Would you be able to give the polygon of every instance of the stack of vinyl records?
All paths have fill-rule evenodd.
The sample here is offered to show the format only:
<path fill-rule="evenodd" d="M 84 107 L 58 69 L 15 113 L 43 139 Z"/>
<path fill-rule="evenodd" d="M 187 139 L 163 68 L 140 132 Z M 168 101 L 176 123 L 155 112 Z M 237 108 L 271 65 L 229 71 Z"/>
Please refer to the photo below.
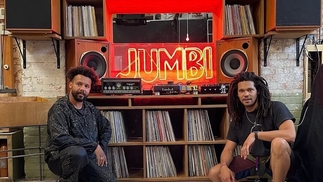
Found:
<path fill-rule="evenodd" d="M 207 110 L 188 110 L 187 116 L 188 120 L 188 140 L 191 141 L 213 141 L 214 139 L 214 137 L 209 118 Z"/>
<path fill-rule="evenodd" d="M 190 145 L 192 146 L 188 146 L 188 150 L 189 168 L 189 176 L 207 176 L 208 174 L 209 169 L 217 164 L 218 164 L 217 158 L 215 150 L 214 145 Z"/>
<path fill-rule="evenodd" d="M 146 154 L 147 158 L 146 162 L 147 168 L 146 174 L 147 172 L 147 178 L 153 178 L 172 177 L 176 177 L 177 175 L 176 168 L 172 158 L 168 147 L 166 146 L 147 146 L 146 149 Z"/>
<path fill-rule="evenodd" d="M 110 122 L 112 133 L 111 131 L 111 136 L 110 143 L 122 143 L 127 142 L 127 138 L 125 129 L 124 122 L 121 111 L 103 111 L 102 113 Z M 112 165 L 112 169 L 115 171 L 117 178 L 124 178 L 129 177 L 129 174 L 124 149 L 123 147 L 108 147 L 108 161 L 111 161 Z"/>
<path fill-rule="evenodd" d="M 125 127 L 123 119 L 122 112 L 120 111 L 103 111 L 103 114 L 110 122 L 111 127 L 112 131 L 111 136 L 110 143 L 120 143 L 127 142 L 127 139 Z"/>
<path fill-rule="evenodd" d="M 168 142 L 175 141 L 175 138 L 171 122 L 170 116 L 168 111 L 147 111 L 146 118 L 146 130 L 147 132 L 146 137 L 148 142 Z"/>

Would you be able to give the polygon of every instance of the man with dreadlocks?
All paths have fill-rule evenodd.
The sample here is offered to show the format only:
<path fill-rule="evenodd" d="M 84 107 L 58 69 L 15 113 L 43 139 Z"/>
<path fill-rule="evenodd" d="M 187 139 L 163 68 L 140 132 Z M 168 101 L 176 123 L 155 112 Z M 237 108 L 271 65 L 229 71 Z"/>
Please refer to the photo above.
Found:
<path fill-rule="evenodd" d="M 252 72 L 243 72 L 236 75 L 230 85 L 228 95 L 228 110 L 231 120 L 226 142 L 220 158 L 220 163 L 209 170 L 209 178 L 214 182 L 230 182 L 253 175 L 263 176 L 265 174 L 275 182 L 284 182 L 288 174 L 292 173 L 293 154 L 290 145 L 295 140 L 296 134 L 294 125 L 295 119 L 288 109 L 282 102 L 276 101 L 271 101 L 270 94 L 267 82 L 264 78 L 256 75 Z M 240 155 L 233 156 L 235 150 L 237 146 L 241 146 Z"/>

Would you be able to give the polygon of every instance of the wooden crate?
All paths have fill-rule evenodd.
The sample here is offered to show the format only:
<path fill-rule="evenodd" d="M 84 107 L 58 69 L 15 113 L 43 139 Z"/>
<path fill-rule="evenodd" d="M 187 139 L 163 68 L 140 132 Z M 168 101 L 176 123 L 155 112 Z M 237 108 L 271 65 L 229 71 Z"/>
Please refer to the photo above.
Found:
<path fill-rule="evenodd" d="M 0 97 L 0 115 L 1 119 L 0 128 L 13 128 L 27 126 L 33 126 L 46 125 L 47 121 L 47 115 L 48 111 L 54 102 L 40 97 Z"/>
<path fill-rule="evenodd" d="M 15 181 L 20 178 L 24 177 L 24 159 L 23 157 L 21 158 L 11 158 L 7 159 L 7 163 L 8 175 L 7 177 L 0 177 L 0 181 Z M 23 131 L 21 130 L 17 130 L 17 131 L 5 133 L 0 133 L 0 141 L 2 142 L 6 142 L 7 146 L 7 150 L 17 149 L 22 148 L 24 147 L 23 140 Z M 7 155 L 8 157 L 13 156 L 21 155 L 25 152 L 21 151 L 16 151 L 12 152 L 8 152 Z"/>

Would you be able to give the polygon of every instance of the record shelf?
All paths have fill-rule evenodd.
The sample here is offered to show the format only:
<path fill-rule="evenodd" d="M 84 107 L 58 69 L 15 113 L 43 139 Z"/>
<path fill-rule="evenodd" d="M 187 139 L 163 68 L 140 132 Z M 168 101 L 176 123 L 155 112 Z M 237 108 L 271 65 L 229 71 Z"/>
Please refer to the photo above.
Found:
<path fill-rule="evenodd" d="M 110 140 L 109 149 L 116 149 L 114 155 L 118 155 L 113 162 L 115 170 L 124 168 L 125 170 L 119 174 L 118 181 L 209 181 L 207 174 L 209 168 L 217 163 L 221 151 L 213 149 L 224 144 L 228 129 L 229 123 L 229 119 L 226 102 L 227 94 L 192 94 L 190 95 L 102 95 L 97 96 L 93 95 L 89 96 L 88 101 L 94 104 L 102 113 L 109 112 L 109 116 L 104 115 L 110 120 L 113 132 L 112 135 L 120 139 L 124 135 L 124 140 L 114 141 Z M 122 164 L 123 159 L 127 162 Z"/>

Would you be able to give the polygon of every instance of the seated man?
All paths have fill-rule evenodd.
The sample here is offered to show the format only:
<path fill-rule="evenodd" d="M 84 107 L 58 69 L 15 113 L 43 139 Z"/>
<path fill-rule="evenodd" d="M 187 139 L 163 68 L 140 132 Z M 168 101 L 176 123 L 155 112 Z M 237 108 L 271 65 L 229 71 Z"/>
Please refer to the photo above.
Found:
<path fill-rule="evenodd" d="M 230 85 L 228 95 L 228 110 L 231 120 L 226 143 L 222 152 L 219 164 L 213 167 L 209 170 L 209 178 L 214 182 L 231 182 L 252 175 L 253 171 L 257 175 L 262 171 L 268 170 L 272 174 L 273 182 L 284 182 L 291 165 L 293 157 L 290 143 L 294 142 L 296 135 L 294 124 L 295 120 L 293 116 L 283 103 L 276 101 L 271 101 L 268 85 L 265 79 L 256 75 L 252 72 L 244 72 L 236 75 Z M 237 145 L 241 145 L 241 152 L 240 156 L 233 157 L 233 152 Z M 265 166 L 257 163 L 270 161 L 270 166 L 266 166 L 272 170 L 265 169 Z M 264 169 L 260 169 L 261 165 Z"/>
<path fill-rule="evenodd" d="M 50 109 L 48 113 L 47 129 L 48 137 L 45 149 L 45 160 L 49 168 L 52 172 L 60 177 L 60 181 L 68 181 L 72 182 L 76 181 L 115 182 L 116 178 L 111 166 L 111 161 L 107 161 L 107 149 L 111 134 L 110 122 L 106 119 L 94 105 L 86 101 L 88 95 L 92 86 L 97 82 L 97 75 L 92 69 L 80 66 L 72 69 L 66 74 L 69 81 L 70 92 L 65 96 L 59 99 Z"/>

